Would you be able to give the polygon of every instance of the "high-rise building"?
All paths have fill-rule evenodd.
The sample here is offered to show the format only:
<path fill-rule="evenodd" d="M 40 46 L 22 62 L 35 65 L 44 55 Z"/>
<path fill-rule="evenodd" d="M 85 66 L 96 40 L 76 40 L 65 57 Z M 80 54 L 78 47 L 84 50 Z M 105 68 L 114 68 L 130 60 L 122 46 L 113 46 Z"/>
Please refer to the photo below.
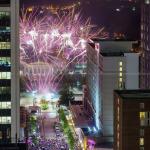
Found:
<path fill-rule="evenodd" d="M 137 43 L 133 41 L 97 41 L 96 40 L 95 45 L 94 49 L 91 45 L 88 46 L 87 57 L 88 55 L 87 70 L 87 84 L 89 95 L 89 101 L 91 102 L 91 106 L 93 111 L 93 113 L 95 120 L 95 125 L 98 130 L 100 130 L 104 137 L 106 141 L 113 141 L 113 90 L 118 89 L 138 89 L 139 87 L 139 54 L 132 51 L 131 52 L 133 43 Z"/>
<path fill-rule="evenodd" d="M 131 52 L 132 47 L 133 41 L 107 41 L 109 42 L 102 41 L 104 42 L 100 42 L 101 48 L 101 54 L 103 57 L 103 66 L 102 87 L 102 109 L 103 131 L 103 135 L 107 137 L 111 136 L 107 140 L 112 139 L 114 133 L 113 132 L 113 90 L 116 89 L 138 89 L 139 87 L 139 54 Z"/>
<path fill-rule="evenodd" d="M 20 103 L 19 92 L 20 94 L 19 85 L 19 0 L 1 0 L 0 3 L 0 143 L 12 142 L 13 144 L 19 137 L 19 132 L 20 124 L 19 126 L 20 118 L 19 120 L 20 110 L 19 112 Z"/>
<path fill-rule="evenodd" d="M 149 150 L 150 146 L 149 140 L 150 138 L 150 90 L 116 90 L 114 93 L 114 150 Z"/>
<path fill-rule="evenodd" d="M 103 70 L 102 63 L 103 59 L 100 53 L 99 45 L 98 44 L 100 43 L 96 43 L 94 48 L 90 45 L 88 45 L 87 52 L 87 86 L 88 84 L 87 89 L 89 94 L 89 100 L 86 101 L 90 101 L 91 107 L 93 111 L 93 114 L 95 122 L 95 127 L 97 131 L 97 132 L 101 132 L 102 128 L 101 115 L 102 117 L 102 94 L 101 96 L 102 79 L 101 74 L 102 76 L 102 68 Z"/>
<path fill-rule="evenodd" d="M 150 0 L 144 0 L 142 1 L 141 16 L 141 44 L 142 52 L 143 52 L 141 56 L 140 71 L 141 76 L 140 77 L 140 88 L 145 89 L 150 88 Z"/>

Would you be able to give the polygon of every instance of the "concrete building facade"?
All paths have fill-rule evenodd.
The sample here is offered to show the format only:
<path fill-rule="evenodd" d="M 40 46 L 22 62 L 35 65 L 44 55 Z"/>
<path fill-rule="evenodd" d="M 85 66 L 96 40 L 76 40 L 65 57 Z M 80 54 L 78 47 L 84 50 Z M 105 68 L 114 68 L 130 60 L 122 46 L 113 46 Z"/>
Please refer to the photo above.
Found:
<path fill-rule="evenodd" d="M 16 142 L 16 141 L 19 137 L 19 132 L 20 126 L 19 124 L 20 120 L 19 116 L 20 116 L 19 106 L 20 108 L 20 101 L 19 92 L 20 94 L 19 85 L 19 0 L 1 0 L 0 3 L 0 104 L 0 142 L 4 143 L 7 142 Z"/>

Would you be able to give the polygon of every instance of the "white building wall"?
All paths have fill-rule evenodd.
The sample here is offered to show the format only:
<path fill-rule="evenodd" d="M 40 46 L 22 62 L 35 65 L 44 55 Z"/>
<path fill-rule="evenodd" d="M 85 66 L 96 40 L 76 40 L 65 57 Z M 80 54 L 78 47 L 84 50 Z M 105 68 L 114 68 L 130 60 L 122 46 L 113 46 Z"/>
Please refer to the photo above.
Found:
<path fill-rule="evenodd" d="M 114 89 L 118 89 L 119 70 L 119 62 L 122 61 L 124 65 L 125 58 L 123 57 L 104 57 L 103 60 L 103 73 L 102 90 L 102 102 L 103 126 L 103 135 L 105 136 L 112 137 L 112 138 L 108 138 L 112 140 L 113 140 L 113 106 L 113 91 Z M 125 69 L 125 67 L 122 68 Z M 125 70 L 122 71 L 125 72 Z"/>
<path fill-rule="evenodd" d="M 126 89 L 138 89 L 139 87 L 139 55 L 135 53 L 127 53 L 125 54 L 126 60 L 126 86 L 125 84 Z"/>
<path fill-rule="evenodd" d="M 139 55 L 134 53 L 125 53 L 124 56 L 115 57 L 109 56 L 111 57 L 103 57 L 103 73 L 102 92 L 102 105 L 103 123 L 103 135 L 109 137 L 109 136 L 112 137 L 113 135 L 113 101 L 114 97 L 113 96 L 113 92 L 114 90 L 119 88 L 119 63 L 122 62 L 122 69 L 123 67 L 122 73 L 123 77 L 122 77 L 125 84 L 125 88 L 128 89 L 138 89 L 139 85 Z M 110 139 L 113 140 L 113 138 L 108 138 L 110 141 Z"/>

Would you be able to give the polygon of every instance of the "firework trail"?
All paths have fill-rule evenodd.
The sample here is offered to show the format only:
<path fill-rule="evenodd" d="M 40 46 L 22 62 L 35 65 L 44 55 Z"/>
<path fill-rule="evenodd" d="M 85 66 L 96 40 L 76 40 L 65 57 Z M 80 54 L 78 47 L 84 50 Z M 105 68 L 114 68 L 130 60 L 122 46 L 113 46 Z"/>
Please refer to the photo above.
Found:
<path fill-rule="evenodd" d="M 28 12 L 23 10 L 20 20 L 20 54 L 21 70 L 23 74 L 26 78 L 26 86 L 28 91 L 36 90 L 40 92 L 57 88 L 57 83 L 67 69 L 71 63 L 76 62 L 82 57 L 86 54 L 86 45 L 89 40 L 98 36 L 105 38 L 107 35 L 103 31 L 103 27 L 102 29 L 93 31 L 95 28 L 95 26 L 91 24 L 91 20 L 89 18 L 85 21 L 82 20 L 81 13 L 77 13 L 73 10 L 66 15 L 58 16 L 41 15 L 37 10 L 29 14 Z"/>

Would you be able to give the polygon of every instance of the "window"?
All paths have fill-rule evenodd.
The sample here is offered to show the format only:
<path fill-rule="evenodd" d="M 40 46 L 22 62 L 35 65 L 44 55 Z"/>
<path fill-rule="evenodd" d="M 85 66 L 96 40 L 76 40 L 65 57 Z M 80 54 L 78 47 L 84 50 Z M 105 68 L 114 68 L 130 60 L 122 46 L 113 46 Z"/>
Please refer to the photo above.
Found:
<path fill-rule="evenodd" d="M 150 112 L 140 112 L 140 124 L 141 126 L 145 126 L 150 125 Z"/>
<path fill-rule="evenodd" d="M 0 102 L 0 109 L 11 109 L 11 102 Z"/>
<path fill-rule="evenodd" d="M 11 91 L 11 87 L 0 87 L 0 94 L 10 94 Z"/>
<path fill-rule="evenodd" d="M 145 113 L 145 112 L 140 112 L 140 124 L 141 126 L 145 126 L 146 125 L 145 116 L 146 118 Z"/>
<path fill-rule="evenodd" d="M 0 72 L 0 79 L 11 79 L 11 72 Z"/>
<path fill-rule="evenodd" d="M 11 135 L 10 130 L 8 127 L 7 132 L 7 139 L 9 139 Z"/>
<path fill-rule="evenodd" d="M 144 103 L 140 103 L 140 109 L 144 109 L 145 106 Z"/>
<path fill-rule="evenodd" d="M 118 78 L 119 82 L 119 85 L 118 83 L 119 87 L 120 88 L 124 87 L 122 86 L 123 84 L 123 71 L 122 73 L 123 69 L 123 66 L 122 68 L 123 62 L 121 60 L 119 63 L 119 80 Z"/>
<path fill-rule="evenodd" d="M 140 147 L 140 150 L 144 150 L 144 147 Z"/>
<path fill-rule="evenodd" d="M 121 66 L 119 69 L 120 72 L 123 71 Z"/>
<path fill-rule="evenodd" d="M 123 64 L 123 62 L 121 60 L 119 63 L 119 66 L 122 66 Z"/>
<path fill-rule="evenodd" d="M 9 116 L 2 116 L 4 117 L 0 117 L 0 124 L 11 124 L 11 117 Z"/>
<path fill-rule="evenodd" d="M 140 119 L 145 119 L 145 112 L 140 112 Z"/>
<path fill-rule="evenodd" d="M 122 82 L 123 81 L 122 78 L 119 78 L 119 82 Z"/>
<path fill-rule="evenodd" d="M 143 137 L 144 135 L 144 129 L 140 129 L 140 136 Z"/>
<path fill-rule="evenodd" d="M 10 49 L 11 48 L 10 43 L 11 42 L 0 42 L 0 50 Z"/>
<path fill-rule="evenodd" d="M 122 77 L 122 72 L 121 73 L 120 71 L 119 76 Z"/>
<path fill-rule="evenodd" d="M 144 138 L 140 138 L 140 146 L 143 146 L 144 144 Z"/>
<path fill-rule="evenodd" d="M 0 66 L 6 67 L 10 67 L 11 63 L 10 61 L 10 57 L 0 57 Z"/>
<path fill-rule="evenodd" d="M 0 14 L 0 26 L 10 26 L 10 12 L 5 11 L 1 11 Z"/>

